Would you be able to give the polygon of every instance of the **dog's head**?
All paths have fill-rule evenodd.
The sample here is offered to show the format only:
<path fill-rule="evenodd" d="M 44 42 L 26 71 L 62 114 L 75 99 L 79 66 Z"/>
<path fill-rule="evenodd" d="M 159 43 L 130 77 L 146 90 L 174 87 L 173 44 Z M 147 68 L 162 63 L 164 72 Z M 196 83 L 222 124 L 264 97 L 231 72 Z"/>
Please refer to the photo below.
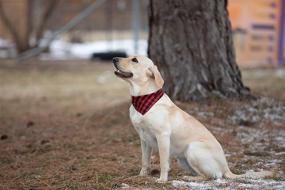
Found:
<path fill-rule="evenodd" d="M 149 58 L 142 56 L 130 56 L 132 57 L 125 58 L 121 58 L 117 57 L 113 58 L 113 62 L 115 69 L 115 75 L 127 81 L 131 84 L 132 87 L 139 88 L 139 94 L 142 94 L 148 92 L 152 90 L 156 90 L 162 88 L 164 81 L 160 73 L 157 68 Z"/>

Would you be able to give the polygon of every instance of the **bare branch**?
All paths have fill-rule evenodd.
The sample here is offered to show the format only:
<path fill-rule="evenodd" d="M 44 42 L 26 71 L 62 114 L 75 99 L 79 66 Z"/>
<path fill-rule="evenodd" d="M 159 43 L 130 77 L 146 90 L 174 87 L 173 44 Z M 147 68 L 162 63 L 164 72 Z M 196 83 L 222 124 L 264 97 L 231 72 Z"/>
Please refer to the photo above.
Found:
<path fill-rule="evenodd" d="M 53 33 L 51 37 L 47 40 L 47 42 L 44 47 L 38 47 L 28 50 L 20 55 L 18 56 L 17 60 L 18 62 L 31 58 L 31 57 L 39 55 L 42 52 L 47 49 L 50 44 L 55 38 L 61 34 L 70 30 L 73 28 L 91 14 L 92 14 L 94 10 L 101 6 L 106 0 L 96 0 L 95 2 L 91 4 L 85 9 L 76 16 L 66 24 Z"/>
<path fill-rule="evenodd" d="M 47 23 L 47 22 L 51 16 L 54 11 L 56 6 L 57 6 L 60 1 L 61 0 L 49 0 L 45 10 L 44 10 L 42 18 L 40 22 L 39 21 L 39 26 L 36 32 L 36 39 L 38 42 L 42 36 Z"/>

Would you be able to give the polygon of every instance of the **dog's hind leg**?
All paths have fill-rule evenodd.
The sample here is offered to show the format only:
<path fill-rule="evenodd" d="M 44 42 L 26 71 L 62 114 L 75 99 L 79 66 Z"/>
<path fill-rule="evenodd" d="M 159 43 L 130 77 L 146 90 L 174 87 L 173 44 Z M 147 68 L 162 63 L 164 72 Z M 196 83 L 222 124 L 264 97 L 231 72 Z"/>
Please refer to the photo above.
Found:
<path fill-rule="evenodd" d="M 185 154 L 186 157 L 188 162 L 196 172 L 200 175 L 205 177 L 206 178 L 217 179 L 221 179 L 223 176 L 227 168 L 227 163 L 224 157 L 222 150 L 218 147 L 214 149 L 215 150 L 209 148 L 209 147 L 206 143 L 202 142 L 193 142 L 188 145 L 188 148 Z"/>
<path fill-rule="evenodd" d="M 188 173 L 192 176 L 197 176 L 197 174 L 194 170 L 190 165 L 185 157 L 181 157 L 177 158 L 178 163 L 180 166 L 182 168 L 188 172 L 186 173 Z"/>

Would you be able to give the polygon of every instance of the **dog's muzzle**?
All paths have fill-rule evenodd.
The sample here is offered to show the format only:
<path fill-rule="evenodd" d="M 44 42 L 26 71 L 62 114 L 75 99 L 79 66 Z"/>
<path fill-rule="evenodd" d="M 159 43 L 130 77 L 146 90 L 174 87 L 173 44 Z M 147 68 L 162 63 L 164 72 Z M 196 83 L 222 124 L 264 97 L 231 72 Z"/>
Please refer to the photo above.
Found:
<path fill-rule="evenodd" d="M 133 75 L 133 73 L 131 72 L 122 71 L 119 66 L 119 62 L 120 58 L 116 57 L 112 59 L 112 61 L 116 70 L 114 72 L 115 75 L 121 78 L 131 78 Z"/>

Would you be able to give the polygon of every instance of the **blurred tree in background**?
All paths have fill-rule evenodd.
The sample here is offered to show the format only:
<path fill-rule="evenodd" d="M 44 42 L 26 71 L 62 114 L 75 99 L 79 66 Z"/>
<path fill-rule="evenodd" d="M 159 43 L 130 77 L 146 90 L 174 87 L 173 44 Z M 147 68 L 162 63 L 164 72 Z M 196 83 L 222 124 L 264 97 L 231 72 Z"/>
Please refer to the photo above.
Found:
<path fill-rule="evenodd" d="M 0 1 L 0 19 L 11 35 L 16 47 L 17 53 L 21 53 L 31 48 L 39 46 L 39 45 L 47 26 L 47 23 L 52 14 L 60 1 L 61 0 L 27 0 L 27 2 L 23 4 L 18 4 L 25 6 L 26 11 L 29 15 L 22 15 L 22 17 L 16 18 L 22 22 L 23 27 L 19 27 L 11 18 L 11 12 L 14 9 L 9 9 L 9 2 L 5 1 Z M 7 7 L 3 6 L 4 3 L 6 3 Z"/>
<path fill-rule="evenodd" d="M 165 90 L 172 98 L 184 101 L 195 100 L 212 96 L 229 97 L 239 97 L 250 94 L 249 89 L 243 85 L 240 71 L 236 63 L 233 44 L 231 26 L 228 15 L 227 6 L 227 0 L 206 0 L 198 1 L 194 0 L 160 1 L 150 0 L 150 4 L 149 23 L 150 27 L 149 36 L 149 46 L 148 53 L 150 57 L 159 67 L 165 79 Z"/>
<path fill-rule="evenodd" d="M 133 25 L 132 21 L 133 5 L 133 0 L 53 0 L 49 1 L 45 0 L 0 0 L 0 39 L 5 39 L 11 44 L 10 49 L 7 48 L 10 52 L 7 57 L 13 58 L 17 57 L 18 61 L 33 56 L 39 55 L 43 50 L 46 51 L 53 40 L 59 40 L 74 43 L 82 43 L 99 40 L 105 40 L 109 42 L 115 39 L 131 39 L 133 34 Z M 143 27 L 140 30 L 145 40 L 147 37 L 147 7 L 148 1 L 141 1 L 138 14 L 143 13 L 139 18 L 139 21 Z"/>

